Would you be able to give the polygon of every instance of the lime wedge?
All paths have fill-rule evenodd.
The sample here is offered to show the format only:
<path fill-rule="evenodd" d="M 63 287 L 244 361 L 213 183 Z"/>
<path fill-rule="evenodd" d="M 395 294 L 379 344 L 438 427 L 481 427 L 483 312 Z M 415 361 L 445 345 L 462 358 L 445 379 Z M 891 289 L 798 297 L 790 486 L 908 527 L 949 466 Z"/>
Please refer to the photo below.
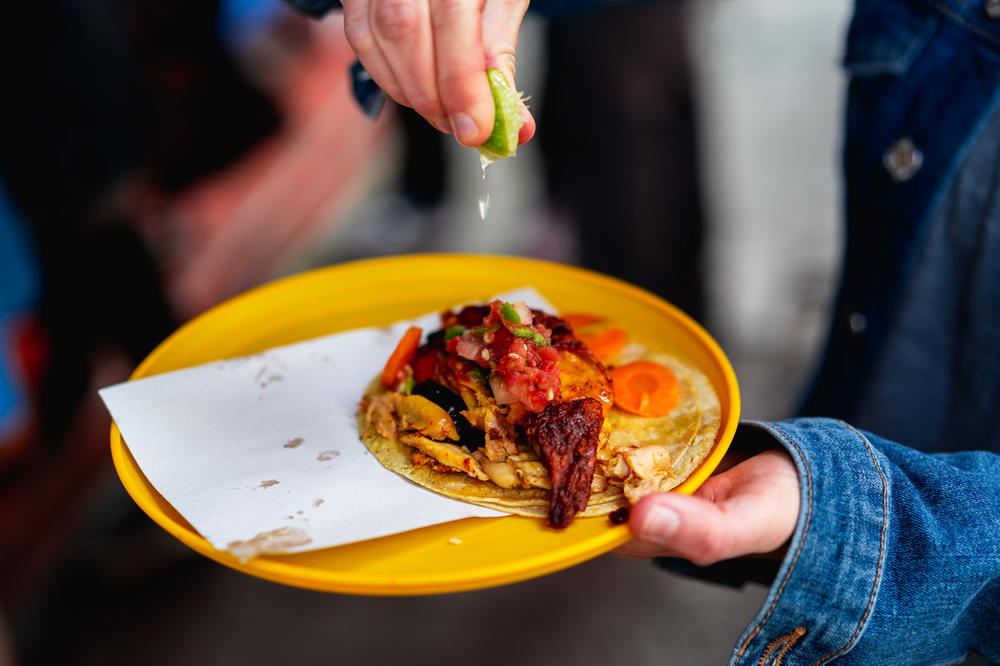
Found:
<path fill-rule="evenodd" d="M 491 135 L 486 142 L 478 147 L 481 154 L 487 162 L 514 156 L 517 148 L 519 132 L 523 124 L 521 113 L 521 95 L 511 88 L 504 74 L 499 69 L 488 69 L 486 73 L 495 104 L 495 120 Z"/>

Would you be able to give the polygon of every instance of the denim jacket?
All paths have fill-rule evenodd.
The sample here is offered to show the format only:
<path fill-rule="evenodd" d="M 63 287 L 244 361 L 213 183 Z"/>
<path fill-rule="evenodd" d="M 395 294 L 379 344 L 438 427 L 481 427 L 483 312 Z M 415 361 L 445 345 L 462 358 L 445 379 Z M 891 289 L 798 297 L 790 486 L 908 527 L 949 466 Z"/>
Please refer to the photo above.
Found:
<path fill-rule="evenodd" d="M 984 448 L 1000 451 L 1000 419 L 993 413 L 1000 399 L 1000 187 L 997 155 L 1000 147 L 1000 5 L 994 0 L 858 0 L 848 39 L 845 61 L 849 79 L 844 160 L 847 229 L 845 265 L 826 356 L 802 410 L 804 414 L 837 417 L 924 451 Z"/>
<path fill-rule="evenodd" d="M 793 538 L 764 605 L 735 645 L 730 664 L 937 664 L 961 662 L 970 650 L 1000 662 L 1000 387 L 1000 2 L 989 0 L 857 0 L 844 61 L 850 78 L 844 155 L 847 225 L 846 258 L 827 351 L 803 408 L 808 413 L 846 419 L 806 418 L 771 424 L 744 424 L 741 434 L 766 432 L 792 456 L 800 476 L 802 509 Z M 703 569 L 698 575 L 737 582 L 741 571 L 736 562 Z"/>

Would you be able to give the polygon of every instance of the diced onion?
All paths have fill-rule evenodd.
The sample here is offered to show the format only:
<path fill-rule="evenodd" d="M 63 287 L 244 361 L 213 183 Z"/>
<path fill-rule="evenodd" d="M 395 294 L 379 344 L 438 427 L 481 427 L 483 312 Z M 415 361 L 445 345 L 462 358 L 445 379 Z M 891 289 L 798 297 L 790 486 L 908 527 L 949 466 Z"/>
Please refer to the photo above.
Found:
<path fill-rule="evenodd" d="M 505 382 L 502 376 L 496 373 L 492 373 L 489 378 L 489 382 L 495 399 L 498 404 L 503 405 L 510 404 L 516 401 L 515 396 L 508 390 Z"/>
<path fill-rule="evenodd" d="M 512 306 L 519 316 L 521 325 L 531 325 L 533 321 L 533 315 L 530 308 L 523 302 L 519 302 L 513 303 Z"/>
<path fill-rule="evenodd" d="M 459 338 L 457 344 L 455 351 L 460 356 L 467 359 L 475 359 L 483 348 L 481 339 L 470 339 L 471 336 L 467 334 Z"/>

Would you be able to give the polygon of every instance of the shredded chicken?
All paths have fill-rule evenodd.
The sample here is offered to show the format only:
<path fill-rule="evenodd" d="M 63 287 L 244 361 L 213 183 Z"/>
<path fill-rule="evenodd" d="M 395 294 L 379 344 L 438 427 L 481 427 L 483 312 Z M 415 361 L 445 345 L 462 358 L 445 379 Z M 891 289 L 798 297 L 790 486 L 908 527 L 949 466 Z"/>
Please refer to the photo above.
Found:
<path fill-rule="evenodd" d="M 608 487 L 608 481 L 606 477 L 599 467 L 596 467 L 595 470 L 591 485 L 591 494 L 602 492 Z"/>
<path fill-rule="evenodd" d="M 388 439 L 395 439 L 397 433 L 395 408 L 400 396 L 395 393 L 385 393 L 374 396 L 366 396 L 364 400 L 367 404 L 362 405 L 365 411 L 367 427 L 372 428 L 380 435 Z"/>
<path fill-rule="evenodd" d="M 629 474 L 630 468 L 622 455 L 615 455 L 608 464 L 604 466 L 605 473 L 610 477 L 621 479 L 625 479 Z"/>
<path fill-rule="evenodd" d="M 445 465 L 463 471 L 471 477 L 485 481 L 490 479 L 468 451 L 454 444 L 435 441 L 418 434 L 402 432 L 399 436 L 400 442 L 423 452 Z"/>
<path fill-rule="evenodd" d="M 410 453 L 411 463 L 416 467 L 428 467 L 433 470 L 439 472 L 462 473 L 462 470 L 446 466 L 422 452 L 415 450 Z"/>
<path fill-rule="evenodd" d="M 411 432 L 417 432 L 429 438 L 441 440 L 445 439 L 458 440 L 459 436 L 455 425 L 448 413 L 444 409 L 425 397 L 418 395 L 411 395 L 399 398 L 395 409 L 398 417 L 397 425 L 399 430 Z"/>
<path fill-rule="evenodd" d="M 520 454 L 518 455 L 509 457 L 507 462 L 512 466 L 519 482 L 519 487 L 526 488 L 533 488 L 551 489 L 551 482 L 548 471 L 544 464 L 533 455 L 529 456 Z"/>
<path fill-rule="evenodd" d="M 643 480 L 652 478 L 658 474 L 662 476 L 670 471 L 672 462 L 669 453 L 664 447 L 657 445 L 649 445 L 623 451 L 622 455 L 625 461 L 636 477 Z"/>
<path fill-rule="evenodd" d="M 512 465 L 508 462 L 501 462 L 485 459 L 480 461 L 480 465 L 493 483 L 503 488 L 512 488 L 518 485 L 519 480 Z"/>
<path fill-rule="evenodd" d="M 635 504 L 642 498 L 650 494 L 668 491 L 672 485 L 668 482 L 670 477 L 658 475 L 647 479 L 641 479 L 636 476 L 630 477 L 626 479 L 623 485 L 623 491 L 630 504 Z"/>
<path fill-rule="evenodd" d="M 490 461 L 505 461 L 509 455 L 517 454 L 514 426 L 507 420 L 498 404 L 492 403 L 462 412 L 472 426 L 481 430 L 485 433 L 485 454 Z"/>
<path fill-rule="evenodd" d="M 491 461 L 486 455 L 483 449 L 478 449 L 471 454 L 477 460 L 482 468 L 494 483 L 503 488 L 515 488 L 528 489 L 533 488 L 550 489 L 551 485 L 549 480 L 548 471 L 533 452 L 522 450 L 518 453 L 508 456 L 505 461 Z"/>

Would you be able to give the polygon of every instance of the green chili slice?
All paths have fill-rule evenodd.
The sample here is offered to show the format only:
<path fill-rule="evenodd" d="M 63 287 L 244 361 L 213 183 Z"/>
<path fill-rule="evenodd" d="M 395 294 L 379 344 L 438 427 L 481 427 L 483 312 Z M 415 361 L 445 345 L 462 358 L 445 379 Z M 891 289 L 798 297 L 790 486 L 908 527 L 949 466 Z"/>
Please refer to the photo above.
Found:
<path fill-rule="evenodd" d="M 545 337 L 530 327 L 524 326 L 512 330 L 511 332 L 514 336 L 531 340 L 535 344 L 539 346 L 548 346 L 549 344 Z"/>
<path fill-rule="evenodd" d="M 510 304 L 505 302 L 500 305 L 500 315 L 507 321 L 516 324 L 522 324 L 521 319 L 515 308 Z"/>

